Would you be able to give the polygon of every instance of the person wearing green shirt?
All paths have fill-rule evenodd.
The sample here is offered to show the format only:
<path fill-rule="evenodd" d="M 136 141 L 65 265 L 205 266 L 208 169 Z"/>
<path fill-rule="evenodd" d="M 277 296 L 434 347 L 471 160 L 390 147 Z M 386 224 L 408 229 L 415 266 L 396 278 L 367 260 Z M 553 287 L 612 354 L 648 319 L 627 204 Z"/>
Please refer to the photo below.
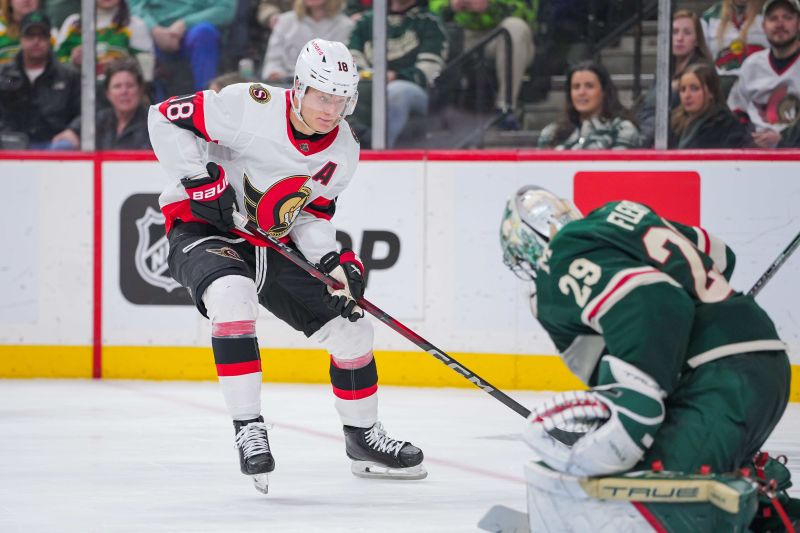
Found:
<path fill-rule="evenodd" d="M 523 76 L 534 57 L 533 27 L 535 23 L 538 9 L 538 0 L 430 0 L 429 5 L 430 11 L 439 15 L 445 20 L 452 19 L 464 32 L 464 49 L 470 48 L 498 26 L 507 30 L 511 40 L 511 101 L 508 100 L 505 41 L 501 38 L 493 40 L 485 49 L 485 55 L 493 60 L 497 79 L 497 92 L 495 104 L 498 111 L 507 112 L 516 109 Z M 505 129 L 519 129 L 513 114 L 500 125 Z"/>
<path fill-rule="evenodd" d="M 133 14 L 144 20 L 155 42 L 157 61 L 180 59 L 188 60 L 191 66 L 195 91 L 206 89 L 210 81 L 217 76 L 220 53 L 220 29 L 226 26 L 232 21 L 235 11 L 235 0 L 171 0 L 167 2 L 160 0 L 130 0 L 129 3 Z M 158 85 L 156 84 L 157 99 L 161 97 Z"/>

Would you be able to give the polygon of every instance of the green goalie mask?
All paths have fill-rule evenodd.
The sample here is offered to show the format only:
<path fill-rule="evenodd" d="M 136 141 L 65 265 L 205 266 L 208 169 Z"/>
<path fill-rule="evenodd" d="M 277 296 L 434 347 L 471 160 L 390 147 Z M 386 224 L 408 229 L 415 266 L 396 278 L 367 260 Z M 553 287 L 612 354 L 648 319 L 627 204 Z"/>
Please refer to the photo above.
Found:
<path fill-rule="evenodd" d="M 559 198 L 547 190 L 534 186 L 523 186 L 507 203 L 500 229 L 500 237 L 504 263 L 521 279 L 531 281 L 536 278 L 536 268 L 548 244 L 555 234 L 566 224 L 583 217 L 569 200 Z"/>

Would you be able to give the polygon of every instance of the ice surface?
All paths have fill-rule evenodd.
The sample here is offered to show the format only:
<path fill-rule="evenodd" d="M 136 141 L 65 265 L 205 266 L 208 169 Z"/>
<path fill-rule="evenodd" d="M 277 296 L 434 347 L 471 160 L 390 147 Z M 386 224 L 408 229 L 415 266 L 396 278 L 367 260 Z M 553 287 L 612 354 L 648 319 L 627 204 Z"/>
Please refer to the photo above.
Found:
<path fill-rule="evenodd" d="M 239 474 L 233 432 L 216 382 L 154 382 L 103 380 L 0 380 L 0 532 L 251 532 L 448 532 L 477 531 L 478 520 L 496 503 L 524 511 L 526 494 L 521 465 L 531 455 L 518 437 L 524 419 L 478 389 L 436 389 L 388 387 L 380 388 L 380 417 L 391 436 L 409 440 L 424 449 L 429 477 L 420 481 L 363 480 L 352 475 L 329 386 L 268 384 L 263 387 L 264 418 L 275 426 L 269 438 L 276 457 L 276 471 L 270 475 L 269 496 L 256 493 L 249 478 Z M 786 454 L 795 479 L 800 479 L 800 405 L 792 404 L 766 449 L 774 454 Z M 528 407 L 548 394 L 508 390 L 510 395 Z"/>

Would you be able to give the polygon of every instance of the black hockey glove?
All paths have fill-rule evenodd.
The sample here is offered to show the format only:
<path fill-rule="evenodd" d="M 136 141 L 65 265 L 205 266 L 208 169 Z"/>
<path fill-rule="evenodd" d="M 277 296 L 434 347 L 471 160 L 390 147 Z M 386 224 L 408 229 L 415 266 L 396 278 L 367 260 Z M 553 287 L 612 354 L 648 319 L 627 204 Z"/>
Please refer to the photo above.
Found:
<path fill-rule="evenodd" d="M 181 182 L 190 198 L 190 207 L 193 215 L 213 225 L 222 231 L 227 232 L 234 228 L 233 213 L 237 208 L 236 195 L 234 190 L 230 186 L 223 168 L 210 161 L 206 166 L 209 175 L 193 178 L 183 178 Z"/>
<path fill-rule="evenodd" d="M 363 317 L 364 313 L 363 309 L 357 305 L 356 300 L 361 299 L 364 294 L 363 266 L 358 256 L 352 250 L 345 248 L 340 253 L 330 252 L 321 258 L 320 265 L 322 270 L 344 285 L 343 289 L 335 290 L 328 286 L 323 294 L 323 301 L 343 317 L 353 322 Z"/>

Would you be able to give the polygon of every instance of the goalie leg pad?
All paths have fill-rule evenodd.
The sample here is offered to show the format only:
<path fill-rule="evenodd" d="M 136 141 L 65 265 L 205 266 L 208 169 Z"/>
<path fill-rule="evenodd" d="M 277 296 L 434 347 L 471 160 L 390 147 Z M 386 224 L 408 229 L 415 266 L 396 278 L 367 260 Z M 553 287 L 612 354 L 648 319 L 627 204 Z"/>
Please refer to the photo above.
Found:
<path fill-rule="evenodd" d="M 752 482 L 737 476 L 693 475 L 669 472 L 655 474 L 647 471 L 632 472 L 617 476 L 590 478 L 578 477 L 558 472 L 539 462 L 528 462 L 525 467 L 528 494 L 528 512 L 531 531 L 558 532 L 571 532 L 594 531 L 598 532 L 697 531 L 720 531 L 745 532 L 756 510 L 756 491 Z"/>

